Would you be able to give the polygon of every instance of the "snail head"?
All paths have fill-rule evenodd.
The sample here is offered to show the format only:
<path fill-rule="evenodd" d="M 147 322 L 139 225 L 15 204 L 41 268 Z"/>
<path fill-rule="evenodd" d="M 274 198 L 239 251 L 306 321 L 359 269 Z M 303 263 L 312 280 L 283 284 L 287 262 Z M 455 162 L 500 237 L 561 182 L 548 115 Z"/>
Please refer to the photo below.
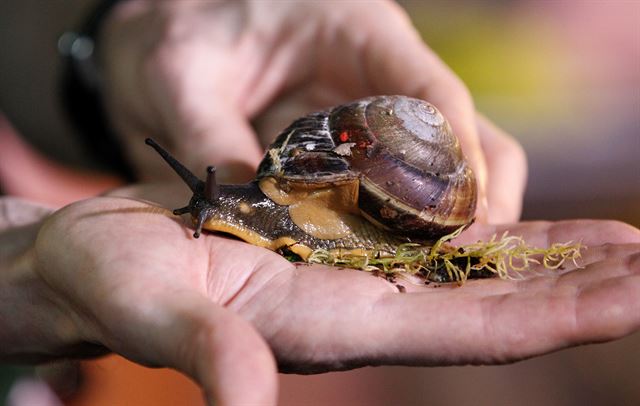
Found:
<path fill-rule="evenodd" d="M 206 181 L 202 181 L 153 140 L 150 138 L 146 138 L 145 143 L 153 148 L 169 165 L 188 186 L 194 194 L 187 206 L 173 210 L 173 215 L 179 215 L 191 213 L 196 222 L 196 230 L 194 234 L 195 239 L 199 237 L 204 223 L 216 205 L 220 197 L 220 188 L 216 179 L 216 168 L 212 166 L 207 167 L 207 174 Z"/>

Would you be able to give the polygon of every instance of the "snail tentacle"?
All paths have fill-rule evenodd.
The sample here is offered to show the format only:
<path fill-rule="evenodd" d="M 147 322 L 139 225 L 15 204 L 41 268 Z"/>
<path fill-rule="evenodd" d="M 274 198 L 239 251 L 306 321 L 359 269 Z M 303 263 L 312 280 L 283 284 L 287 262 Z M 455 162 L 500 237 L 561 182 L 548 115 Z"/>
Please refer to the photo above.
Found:
<path fill-rule="evenodd" d="M 158 153 L 170 166 L 183 180 L 188 186 L 192 192 L 197 193 L 203 187 L 203 182 L 197 178 L 194 174 L 172 156 L 164 149 L 157 144 L 152 138 L 146 138 L 145 143 L 155 149 Z"/>
<path fill-rule="evenodd" d="M 198 213 L 196 225 L 196 230 L 193 234 L 194 238 L 199 238 L 200 235 L 202 231 L 204 223 L 206 222 L 209 216 L 207 212 L 207 210 L 202 210 Z"/>
<path fill-rule="evenodd" d="M 219 199 L 220 193 L 220 189 L 217 183 L 216 178 L 216 168 L 213 166 L 207 166 L 207 178 L 205 184 L 205 190 L 204 195 L 208 202 L 213 202 Z"/>
<path fill-rule="evenodd" d="M 181 215 L 192 212 L 191 211 L 191 207 L 190 206 L 186 206 L 184 207 L 172 210 L 172 213 L 175 215 Z"/>

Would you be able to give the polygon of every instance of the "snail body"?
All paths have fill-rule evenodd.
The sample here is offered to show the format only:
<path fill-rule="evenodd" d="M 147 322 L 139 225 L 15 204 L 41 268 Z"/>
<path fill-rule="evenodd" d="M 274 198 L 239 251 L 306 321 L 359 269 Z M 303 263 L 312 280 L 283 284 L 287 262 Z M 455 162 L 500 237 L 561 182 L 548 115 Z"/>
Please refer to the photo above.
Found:
<path fill-rule="evenodd" d="M 190 213 L 196 224 L 195 238 L 204 229 L 232 234 L 252 244 L 275 250 L 285 247 L 305 259 L 316 249 L 351 251 L 379 251 L 393 253 L 398 245 L 411 241 L 426 241 L 435 240 L 473 222 L 476 203 L 476 185 L 473 173 L 462 155 L 459 144 L 443 116 L 430 103 L 403 96 L 379 96 L 359 100 L 297 119 L 279 135 L 267 151 L 254 181 L 241 185 L 216 185 L 214 167 L 208 167 L 207 181 L 201 181 L 154 142 L 147 140 L 183 179 L 194 193 L 188 206 L 175 210 L 176 214 Z"/>

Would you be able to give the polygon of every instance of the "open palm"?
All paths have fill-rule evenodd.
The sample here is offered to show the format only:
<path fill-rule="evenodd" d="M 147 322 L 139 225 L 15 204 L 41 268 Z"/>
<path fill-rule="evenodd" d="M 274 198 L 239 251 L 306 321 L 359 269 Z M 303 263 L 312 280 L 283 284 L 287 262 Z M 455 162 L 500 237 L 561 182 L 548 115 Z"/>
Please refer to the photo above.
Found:
<path fill-rule="evenodd" d="M 552 241 L 582 240 L 589 247 L 582 260 L 583 270 L 569 267 L 556 274 L 547 274 L 519 281 L 491 280 L 470 281 L 463 286 L 416 286 L 405 283 L 407 293 L 400 293 L 394 284 L 360 271 L 292 264 L 275 253 L 209 233 L 196 241 L 181 220 L 163 209 L 135 200 L 116 198 L 98 198 L 74 204 L 55 214 L 41 229 L 36 247 L 39 274 L 60 296 L 55 302 L 66 310 L 74 329 L 68 341 L 96 343 L 144 364 L 176 367 L 198 381 L 211 399 L 236 403 L 274 403 L 276 394 L 276 363 L 284 371 L 308 373 L 380 364 L 438 365 L 510 362 L 578 344 L 615 339 L 636 330 L 640 321 L 640 232 L 626 225 L 612 222 L 574 221 L 555 223 L 521 223 L 507 228 L 541 247 Z M 503 228 L 477 225 L 460 238 L 472 241 L 500 232 Z"/>

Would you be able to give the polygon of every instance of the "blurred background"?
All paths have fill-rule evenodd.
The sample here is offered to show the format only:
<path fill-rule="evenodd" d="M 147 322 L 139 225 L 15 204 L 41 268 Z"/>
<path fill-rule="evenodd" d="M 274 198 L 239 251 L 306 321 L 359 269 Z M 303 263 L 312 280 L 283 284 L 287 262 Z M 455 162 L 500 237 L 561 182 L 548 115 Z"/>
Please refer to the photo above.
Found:
<path fill-rule="evenodd" d="M 522 142 L 529 158 L 529 180 L 524 206 L 524 219 L 601 218 L 619 219 L 640 227 L 640 38 L 640 1 L 607 1 L 457 0 L 449 1 L 401 1 L 425 40 L 469 86 L 479 109 Z M 570 349 L 508 366 L 422 368 L 382 367 L 313 376 L 281 376 L 281 403 L 285 405 L 359 404 L 374 405 L 403 404 L 581 405 L 585 404 L 630 405 L 640 403 L 640 390 L 635 373 L 640 373 L 640 334 L 636 334 L 616 342 Z M 71 132 L 59 118 L 59 109 L 52 94 L 53 82 L 44 72 L 51 67 L 33 66 L 33 72 L 16 71 L 6 56 L 27 57 L 30 27 L 12 27 L 10 15 L 21 11 L 0 6 L 0 50 L 0 108 L 29 143 L 49 156 L 72 165 L 81 163 L 81 149 L 60 148 L 54 140 Z M 199 392 L 171 371 L 150 371 L 110 356 L 102 361 L 83 363 L 85 387 L 69 404 L 137 404 L 156 395 L 153 405 L 199 402 Z M 4 101 L 19 96 L 27 105 L 44 104 L 51 124 L 32 122 L 25 111 L 12 111 Z M 8 392 L 10 378 L 31 373 L 31 369 L 0 369 L 0 391 Z M 57 8 L 40 3 L 43 22 L 53 18 L 68 22 L 70 28 L 77 20 L 77 15 L 52 15 Z M 33 45 L 47 48 L 55 61 L 55 43 Z M 61 33 L 51 32 L 53 40 Z"/>

